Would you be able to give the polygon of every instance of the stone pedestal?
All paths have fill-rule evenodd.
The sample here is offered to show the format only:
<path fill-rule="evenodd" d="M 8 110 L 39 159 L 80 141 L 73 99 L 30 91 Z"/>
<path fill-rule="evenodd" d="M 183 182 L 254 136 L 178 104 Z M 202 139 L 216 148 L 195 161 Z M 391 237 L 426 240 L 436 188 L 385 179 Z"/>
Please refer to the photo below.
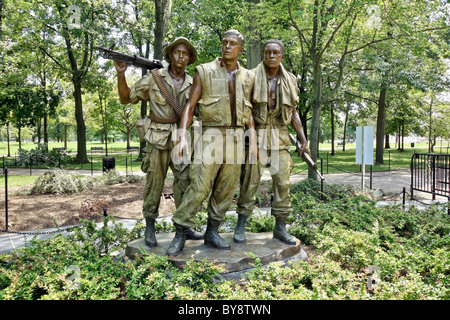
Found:
<path fill-rule="evenodd" d="M 271 262 L 287 260 L 292 257 L 297 257 L 301 259 L 306 258 L 306 253 L 302 250 L 300 241 L 297 239 L 296 245 L 287 245 L 277 239 L 273 239 L 273 232 L 261 233 L 250 233 L 246 232 L 246 243 L 242 244 L 234 243 L 232 233 L 221 234 L 222 238 L 231 245 L 231 250 L 220 250 L 204 244 L 203 240 L 187 240 L 184 248 L 177 257 L 168 257 L 171 262 L 176 266 L 181 268 L 192 256 L 196 261 L 201 261 L 205 259 L 209 261 L 214 261 L 218 264 L 223 264 L 228 273 L 232 273 L 237 272 L 254 267 L 254 259 L 247 255 L 248 251 L 252 253 L 261 260 L 261 264 L 265 265 Z M 133 258 L 134 255 L 143 251 L 149 254 L 166 255 L 166 252 L 174 237 L 174 233 L 157 234 L 158 246 L 151 248 L 146 246 L 143 239 L 138 239 L 129 243 L 125 251 L 126 256 Z"/>

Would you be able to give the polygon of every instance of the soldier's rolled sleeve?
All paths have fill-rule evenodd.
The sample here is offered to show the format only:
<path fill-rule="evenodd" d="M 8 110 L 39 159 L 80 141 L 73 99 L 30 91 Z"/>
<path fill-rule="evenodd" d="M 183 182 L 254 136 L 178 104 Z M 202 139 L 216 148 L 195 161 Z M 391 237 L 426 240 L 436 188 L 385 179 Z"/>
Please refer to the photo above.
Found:
<path fill-rule="evenodd" d="M 134 104 L 138 103 L 140 101 L 148 101 L 149 99 L 149 88 L 151 88 L 151 82 L 148 76 L 144 76 L 144 77 L 137 81 L 134 85 L 130 87 L 130 91 L 129 96 L 131 103 Z"/>

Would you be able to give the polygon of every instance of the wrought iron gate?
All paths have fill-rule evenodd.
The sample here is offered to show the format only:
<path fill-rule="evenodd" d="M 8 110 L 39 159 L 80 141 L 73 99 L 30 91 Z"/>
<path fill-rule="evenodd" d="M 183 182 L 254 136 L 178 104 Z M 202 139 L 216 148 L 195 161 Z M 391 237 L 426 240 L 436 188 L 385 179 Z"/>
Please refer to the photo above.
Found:
<path fill-rule="evenodd" d="M 431 193 L 434 200 L 436 195 L 450 197 L 450 154 L 440 154 L 416 153 L 412 156 L 411 163 L 411 197 L 413 197 L 413 192 L 416 191 Z"/>

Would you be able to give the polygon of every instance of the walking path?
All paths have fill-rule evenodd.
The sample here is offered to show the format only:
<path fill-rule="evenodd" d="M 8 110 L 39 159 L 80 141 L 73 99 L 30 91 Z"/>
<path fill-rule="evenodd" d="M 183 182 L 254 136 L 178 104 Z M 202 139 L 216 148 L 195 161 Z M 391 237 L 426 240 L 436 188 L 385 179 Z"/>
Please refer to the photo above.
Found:
<path fill-rule="evenodd" d="M 402 195 L 404 186 L 406 188 L 406 192 L 409 193 L 410 179 L 410 173 L 407 169 L 397 171 L 373 172 L 372 181 L 372 190 L 377 189 L 380 194 L 387 194 Z M 10 233 L 0 232 L 0 254 L 5 253 L 25 245 L 32 239 L 41 240 L 51 237 L 59 230 L 56 228 L 26 232 L 18 232 Z M 357 187 L 361 187 L 362 174 L 356 173 L 339 173 L 335 174 L 324 174 L 325 184 L 348 184 Z M 432 202 L 432 198 L 431 194 L 414 191 L 414 198 L 421 201 L 412 200 L 407 197 L 405 205 L 423 206 Z M 120 220 L 114 223 L 121 223 L 126 229 L 131 229 L 136 225 L 136 220 Z M 13 169 L 8 171 L 8 175 L 25 175 L 29 174 L 29 169 Z M 291 175 L 291 183 L 299 182 L 307 178 L 306 174 Z M 47 169 L 33 169 L 32 174 L 39 175 L 49 170 Z M 91 175 L 91 170 L 73 170 L 78 174 Z M 365 179 L 366 192 L 370 191 L 370 180 L 367 175 Z M 448 198 L 436 196 L 436 201 L 447 204 Z M 261 179 L 267 181 L 271 179 L 269 174 L 265 173 Z M 139 170 L 127 173 L 142 175 L 144 174 Z M 160 217 L 160 220 L 166 220 L 170 221 L 171 217 Z M 379 206 L 389 204 L 386 201 L 377 203 Z M 269 214 L 269 209 L 262 209 L 263 214 Z M 93 174 L 97 175 L 102 174 L 101 171 L 94 171 Z M 235 211 L 229 211 L 228 214 L 235 214 Z M 63 233 L 71 231 L 62 231 Z M 99 222 L 99 226 L 103 224 Z M 64 230 L 67 228 L 59 228 Z"/>

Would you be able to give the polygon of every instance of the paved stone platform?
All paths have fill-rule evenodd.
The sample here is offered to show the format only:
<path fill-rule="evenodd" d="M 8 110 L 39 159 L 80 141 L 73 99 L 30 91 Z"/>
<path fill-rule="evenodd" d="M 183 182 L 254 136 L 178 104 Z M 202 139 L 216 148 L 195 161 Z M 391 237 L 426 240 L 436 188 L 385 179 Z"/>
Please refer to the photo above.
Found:
<path fill-rule="evenodd" d="M 198 261 L 202 261 L 206 259 L 209 261 L 214 261 L 218 264 L 223 264 L 228 273 L 234 273 L 254 267 L 254 259 L 246 253 L 250 252 L 260 259 L 262 266 L 275 261 L 282 261 L 292 257 L 301 255 L 301 242 L 297 239 L 296 245 L 287 245 L 278 240 L 273 238 L 272 232 L 262 233 L 252 233 L 246 232 L 246 243 L 242 244 L 233 243 L 233 233 L 225 233 L 220 235 L 224 240 L 231 245 L 231 250 L 220 250 L 204 244 L 203 240 L 187 240 L 183 251 L 176 257 L 168 257 L 176 267 L 182 267 L 191 257 Z M 125 251 L 125 255 L 131 258 L 137 253 L 145 252 L 149 254 L 152 253 L 165 256 L 167 250 L 171 243 L 175 233 L 157 234 L 158 246 L 151 248 L 146 246 L 143 239 L 138 239 L 130 242 Z"/>

